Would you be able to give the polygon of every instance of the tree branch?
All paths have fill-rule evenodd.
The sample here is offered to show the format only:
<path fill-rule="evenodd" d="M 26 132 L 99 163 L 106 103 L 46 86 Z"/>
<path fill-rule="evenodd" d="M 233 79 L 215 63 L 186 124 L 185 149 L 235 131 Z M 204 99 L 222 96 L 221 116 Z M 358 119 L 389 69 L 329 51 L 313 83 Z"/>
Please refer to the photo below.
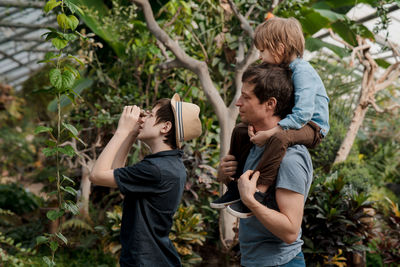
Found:
<path fill-rule="evenodd" d="M 394 81 L 399 78 L 400 74 L 400 69 L 398 69 L 393 73 L 392 73 L 388 79 L 381 83 L 378 83 L 375 87 L 375 92 L 378 92 L 384 89 L 392 84 L 393 84 Z"/>
<path fill-rule="evenodd" d="M 156 40 L 156 44 L 159 48 L 160 49 L 162 54 L 165 58 L 165 59 L 170 60 L 170 59 L 166 51 L 166 49 L 164 45 L 157 39 Z"/>
<path fill-rule="evenodd" d="M 232 101 L 229 106 L 229 114 L 236 115 L 237 117 L 237 110 L 236 103 L 241 94 L 242 80 L 241 82 L 243 72 L 246 70 L 249 65 L 253 63 L 257 60 L 259 55 L 256 47 L 252 44 L 245 57 L 243 57 L 244 51 L 244 47 L 243 36 L 239 40 L 239 46 L 237 56 L 237 60 L 235 70 L 235 83 L 236 89 L 234 97 Z M 250 8 L 245 17 L 239 12 L 236 6 L 232 0 L 228 0 L 229 3 L 235 15 L 241 23 L 241 28 L 254 40 L 254 30 L 250 25 L 246 18 L 251 14 L 252 8 Z"/>
<path fill-rule="evenodd" d="M 172 21 L 170 21 L 164 25 L 165 28 L 168 27 L 174 23 L 178 17 L 182 8 L 181 6 L 180 6 L 175 14 L 171 20 Z"/>
<path fill-rule="evenodd" d="M 377 113 L 384 113 L 391 112 L 398 108 L 400 108 L 400 104 L 394 104 L 384 109 L 381 109 L 375 102 L 375 100 L 370 100 L 369 103 L 374 109 Z"/>
<path fill-rule="evenodd" d="M 132 2 L 137 4 L 142 7 L 147 26 L 151 33 L 175 55 L 176 60 L 180 62 L 181 66 L 192 71 L 199 77 L 202 87 L 207 98 L 210 102 L 217 116 L 223 127 L 224 127 L 224 119 L 227 114 L 226 106 L 212 80 L 209 73 L 207 64 L 203 61 L 197 60 L 187 55 L 179 45 L 178 43 L 172 40 L 164 30 L 162 30 L 155 20 L 154 15 L 148 0 L 131 0 Z"/>
<path fill-rule="evenodd" d="M 241 28 L 253 39 L 254 39 L 254 31 L 247 20 L 246 19 L 238 10 L 235 4 L 234 4 L 232 0 L 228 0 L 229 3 L 235 15 L 239 20 L 241 24 Z"/>
<path fill-rule="evenodd" d="M 158 68 L 162 70 L 166 70 L 176 68 L 180 68 L 185 66 L 179 60 L 175 59 L 173 60 L 169 60 L 163 63 L 158 65 Z"/>

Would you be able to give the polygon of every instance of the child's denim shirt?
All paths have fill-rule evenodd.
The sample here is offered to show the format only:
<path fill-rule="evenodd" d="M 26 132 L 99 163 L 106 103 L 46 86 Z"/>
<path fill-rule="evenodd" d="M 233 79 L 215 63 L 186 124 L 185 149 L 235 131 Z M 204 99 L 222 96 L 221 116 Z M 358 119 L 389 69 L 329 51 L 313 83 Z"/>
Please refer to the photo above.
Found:
<path fill-rule="evenodd" d="M 295 104 L 292 110 L 292 113 L 278 123 L 284 129 L 300 129 L 311 120 L 319 126 L 321 127 L 321 133 L 324 137 L 328 132 L 330 127 L 329 124 L 329 110 L 328 106 L 329 100 L 324 86 L 320 77 L 313 67 L 306 61 L 300 58 L 297 58 L 291 62 L 289 66 L 293 72 L 292 77 L 295 95 Z"/>

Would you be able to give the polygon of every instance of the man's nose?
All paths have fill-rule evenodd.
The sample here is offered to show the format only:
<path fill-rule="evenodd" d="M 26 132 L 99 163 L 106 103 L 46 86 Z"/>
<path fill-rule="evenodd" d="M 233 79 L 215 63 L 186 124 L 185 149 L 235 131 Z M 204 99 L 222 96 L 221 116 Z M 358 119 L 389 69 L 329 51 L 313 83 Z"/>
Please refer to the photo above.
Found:
<path fill-rule="evenodd" d="M 235 105 L 237 106 L 241 106 L 242 105 L 241 100 L 241 98 L 240 98 L 236 101 Z"/>

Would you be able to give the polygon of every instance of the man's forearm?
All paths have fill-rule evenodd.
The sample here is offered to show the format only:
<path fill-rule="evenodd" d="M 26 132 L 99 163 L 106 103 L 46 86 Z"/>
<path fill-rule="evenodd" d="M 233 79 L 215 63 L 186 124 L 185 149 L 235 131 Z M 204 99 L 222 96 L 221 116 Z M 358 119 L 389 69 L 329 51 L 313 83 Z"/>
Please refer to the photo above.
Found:
<path fill-rule="evenodd" d="M 289 217 L 282 213 L 269 208 L 263 205 L 259 202 L 255 201 L 254 203 L 250 204 L 246 204 L 253 212 L 253 213 L 262 224 L 273 234 L 279 238 L 283 241 L 288 244 L 292 243 L 296 240 L 299 233 L 299 227 L 295 223 L 290 221 Z"/>

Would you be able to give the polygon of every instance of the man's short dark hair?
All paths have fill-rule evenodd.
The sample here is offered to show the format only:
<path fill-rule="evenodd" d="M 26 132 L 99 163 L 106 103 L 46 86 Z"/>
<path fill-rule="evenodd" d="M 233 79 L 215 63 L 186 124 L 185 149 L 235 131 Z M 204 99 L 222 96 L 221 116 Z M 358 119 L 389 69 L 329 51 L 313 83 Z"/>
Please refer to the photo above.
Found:
<path fill-rule="evenodd" d="M 252 65 L 243 73 L 242 80 L 243 83 L 249 83 L 254 85 L 254 93 L 262 104 L 272 97 L 273 97 L 278 101 L 274 112 L 274 116 L 278 116 L 282 119 L 291 112 L 292 108 L 294 105 L 294 93 L 293 84 L 291 79 L 292 71 L 287 67 L 264 63 L 256 65 Z"/>
<path fill-rule="evenodd" d="M 154 124 L 158 124 L 164 122 L 170 121 L 172 125 L 171 130 L 168 132 L 163 141 L 173 149 L 177 148 L 176 140 L 175 119 L 173 111 L 171 106 L 171 102 L 170 99 L 165 98 L 157 100 L 153 105 L 153 108 L 158 106 L 159 108 L 156 113 L 156 123 Z"/>

